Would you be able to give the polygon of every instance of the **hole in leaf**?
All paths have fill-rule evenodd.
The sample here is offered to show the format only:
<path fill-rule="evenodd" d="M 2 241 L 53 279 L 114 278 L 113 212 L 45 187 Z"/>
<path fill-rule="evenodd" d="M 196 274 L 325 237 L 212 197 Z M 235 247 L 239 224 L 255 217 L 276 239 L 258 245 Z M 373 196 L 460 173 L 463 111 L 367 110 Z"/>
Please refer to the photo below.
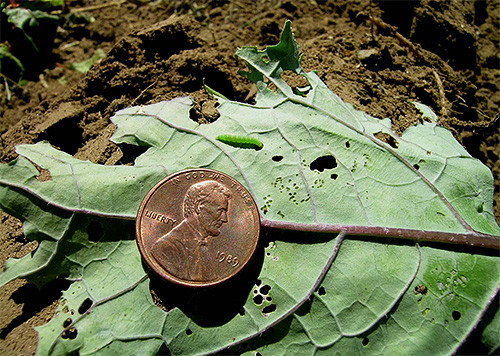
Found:
<path fill-rule="evenodd" d="M 261 285 L 262 283 L 262 281 L 261 280 L 257 280 L 255 284 L 257 287 Z"/>
<path fill-rule="evenodd" d="M 455 321 L 458 321 L 461 317 L 461 313 L 458 311 L 454 310 L 452 313 L 452 316 Z"/>
<path fill-rule="evenodd" d="M 346 141 L 345 143 L 345 147 L 348 148 L 350 148 L 351 145 L 349 141 Z"/>
<path fill-rule="evenodd" d="M 63 323 L 63 327 L 66 328 L 70 326 L 72 322 L 72 319 L 71 318 L 67 318 Z"/>
<path fill-rule="evenodd" d="M 243 307 L 239 312 L 240 317 L 241 316 L 244 316 L 245 315 L 245 311 Z"/>
<path fill-rule="evenodd" d="M 43 182 L 48 181 L 52 179 L 51 174 L 49 170 L 41 167 L 33 162 L 31 162 L 39 172 L 39 175 L 36 176 L 36 178 L 39 182 Z"/>
<path fill-rule="evenodd" d="M 362 345 L 365 346 L 367 346 L 369 342 L 369 338 L 367 338 L 365 337 L 362 341 Z"/>
<path fill-rule="evenodd" d="M 259 352 L 257 352 L 256 351 L 255 356 L 261 356 L 263 355 Z"/>
<path fill-rule="evenodd" d="M 271 286 L 269 285 L 265 285 L 263 286 L 262 286 L 260 290 L 261 294 L 266 295 L 268 294 L 271 289 Z"/>
<path fill-rule="evenodd" d="M 418 294 L 427 294 L 428 290 L 426 286 L 424 285 L 417 285 L 415 288 L 415 292 Z"/>
<path fill-rule="evenodd" d="M 189 336 L 193 334 L 193 331 L 190 329 L 186 329 L 186 331 L 185 331 L 187 336 Z"/>
<path fill-rule="evenodd" d="M 101 239 L 104 233 L 104 230 L 102 226 L 99 222 L 95 221 L 91 221 L 87 226 L 86 230 L 88 234 L 88 237 L 89 241 L 96 243 Z"/>
<path fill-rule="evenodd" d="M 392 136 L 386 133 L 382 132 L 378 132 L 374 134 L 374 137 L 388 144 L 393 148 L 397 149 L 399 146 L 399 142 Z"/>
<path fill-rule="evenodd" d="M 267 296 L 266 299 L 269 303 L 270 302 L 272 301 L 272 297 L 271 296 Z"/>
<path fill-rule="evenodd" d="M 199 104 L 195 105 L 193 105 L 189 111 L 189 116 L 191 120 L 199 123 L 202 120 L 203 116 L 201 112 L 201 108 Z"/>
<path fill-rule="evenodd" d="M 322 286 L 320 286 L 318 290 L 318 294 L 321 296 L 322 296 L 326 295 L 326 291 L 324 287 Z"/>
<path fill-rule="evenodd" d="M 273 156 L 272 159 L 272 160 L 276 162 L 280 162 L 283 158 L 283 156 L 279 155 L 275 155 L 277 156 Z"/>
<path fill-rule="evenodd" d="M 79 308 L 78 310 L 79 314 L 83 314 L 89 310 L 89 309 L 93 304 L 90 298 L 86 298 L 82 303 Z"/>
<path fill-rule="evenodd" d="M 262 309 L 262 312 L 265 314 L 269 314 L 275 311 L 276 311 L 277 307 L 277 305 L 275 304 L 271 304 L 267 306 Z"/>
<path fill-rule="evenodd" d="M 253 301 L 256 305 L 261 305 L 263 302 L 263 296 L 259 294 L 259 295 L 254 296 Z"/>
<path fill-rule="evenodd" d="M 306 86 L 302 87 L 297 87 L 293 88 L 293 94 L 301 96 L 306 97 L 309 92 L 313 88 L 309 85 Z"/>
<path fill-rule="evenodd" d="M 312 163 L 311 161 L 310 168 L 312 170 L 316 170 L 320 172 L 322 172 L 326 169 L 332 169 L 336 167 L 337 167 L 337 163 L 335 157 L 331 155 L 326 155 L 328 156 L 323 156 L 316 158 Z"/>
<path fill-rule="evenodd" d="M 74 327 L 69 328 L 69 329 L 64 331 L 61 336 L 64 339 L 74 339 L 77 337 L 78 333 L 77 329 Z"/>
<path fill-rule="evenodd" d="M 331 176 L 331 179 L 336 180 L 338 178 L 338 174 L 331 174 L 330 178 Z"/>
<path fill-rule="evenodd" d="M 421 169 L 419 168 L 421 167 L 417 164 L 414 164 L 413 167 L 417 170 Z"/>

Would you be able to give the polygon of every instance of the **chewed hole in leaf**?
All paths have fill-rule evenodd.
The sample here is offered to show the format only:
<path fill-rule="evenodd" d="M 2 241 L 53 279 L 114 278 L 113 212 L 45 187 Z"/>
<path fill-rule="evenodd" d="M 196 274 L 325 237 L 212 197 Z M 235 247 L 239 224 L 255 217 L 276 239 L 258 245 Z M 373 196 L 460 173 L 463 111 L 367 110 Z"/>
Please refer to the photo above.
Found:
<path fill-rule="evenodd" d="M 91 299 L 90 298 L 86 298 L 82 303 L 79 308 L 78 311 L 79 314 L 83 314 L 85 313 L 92 307 L 93 303 Z"/>
<path fill-rule="evenodd" d="M 299 87 L 293 88 L 293 90 L 294 94 L 305 97 L 310 91 L 312 89 L 311 86 L 306 86 L 304 87 Z"/>
<path fill-rule="evenodd" d="M 72 322 L 72 319 L 71 318 L 67 318 L 63 323 L 63 327 L 66 328 L 70 326 Z"/>
<path fill-rule="evenodd" d="M 78 332 L 76 328 L 74 327 L 72 327 L 67 330 L 64 331 L 61 336 L 64 339 L 74 339 L 78 336 Z"/>
<path fill-rule="evenodd" d="M 318 290 L 318 294 L 321 296 L 322 296 L 326 295 L 326 291 L 324 287 L 322 286 L 320 286 Z"/>
<path fill-rule="evenodd" d="M 220 116 L 220 114 L 216 107 L 217 102 L 216 99 L 209 97 L 205 98 L 197 98 L 193 105 L 189 111 L 189 116 L 191 120 L 201 124 L 206 124 L 211 123 L 217 120 Z"/>
<path fill-rule="evenodd" d="M 277 305 L 275 304 L 270 304 L 262 309 L 262 313 L 264 314 L 268 314 L 272 313 L 277 310 Z"/>
<path fill-rule="evenodd" d="M 246 136 L 224 135 L 216 136 L 216 140 L 228 145 L 239 148 L 251 149 L 260 150 L 264 147 L 263 143 L 259 140 L 255 138 Z"/>
<path fill-rule="evenodd" d="M 259 295 L 254 296 L 253 301 L 256 305 L 260 305 L 262 304 L 264 300 L 262 295 L 258 294 Z"/>
<path fill-rule="evenodd" d="M 104 234 L 104 230 L 102 226 L 99 222 L 95 221 L 91 221 L 87 226 L 86 230 L 87 232 L 89 241 L 96 243 L 101 239 Z"/>
<path fill-rule="evenodd" d="M 275 162 L 280 162 L 284 157 L 280 155 L 276 155 L 272 157 L 272 160 Z"/>
<path fill-rule="evenodd" d="M 374 137 L 386 143 L 393 148 L 396 149 L 399 147 L 399 142 L 392 136 L 386 133 L 382 132 L 378 132 L 374 134 Z"/>
<path fill-rule="evenodd" d="M 330 178 L 333 180 L 336 180 L 338 178 L 338 174 L 331 174 Z"/>
<path fill-rule="evenodd" d="M 452 316 L 455 321 L 458 321 L 461 317 L 461 313 L 458 311 L 454 310 L 452 313 Z"/>
<path fill-rule="evenodd" d="M 428 290 L 426 286 L 424 285 L 417 285 L 415 288 L 415 292 L 418 294 L 427 294 Z"/>
<path fill-rule="evenodd" d="M 351 146 L 350 142 L 348 140 L 347 142 L 346 140 L 345 145 L 346 148 L 350 148 Z"/>
<path fill-rule="evenodd" d="M 272 297 L 271 296 L 267 296 L 266 299 L 266 301 L 271 302 L 272 301 Z"/>
<path fill-rule="evenodd" d="M 186 331 L 185 331 L 187 336 L 189 336 L 193 334 L 193 331 L 190 329 L 186 329 Z"/>
<path fill-rule="evenodd" d="M 312 170 L 318 170 L 316 171 L 322 172 L 326 169 L 332 169 L 336 167 L 337 167 L 337 162 L 334 156 L 330 155 L 326 155 L 316 158 L 312 163 L 311 161 L 310 168 Z"/>
<path fill-rule="evenodd" d="M 261 280 L 257 280 L 255 284 L 257 287 L 261 285 L 262 283 L 262 281 Z"/>
<path fill-rule="evenodd" d="M 365 338 L 367 337 L 363 338 L 362 343 L 363 346 L 367 346 L 369 342 L 369 338 Z"/>
<path fill-rule="evenodd" d="M 36 179 L 40 182 L 45 182 L 51 180 L 52 178 L 51 174 L 49 170 L 38 166 L 39 165 L 35 165 L 35 166 L 39 172 L 39 175 L 36 176 Z"/>
<path fill-rule="evenodd" d="M 265 285 L 260 288 L 260 293 L 264 295 L 267 295 L 270 291 L 271 290 L 271 286 L 269 285 Z"/>

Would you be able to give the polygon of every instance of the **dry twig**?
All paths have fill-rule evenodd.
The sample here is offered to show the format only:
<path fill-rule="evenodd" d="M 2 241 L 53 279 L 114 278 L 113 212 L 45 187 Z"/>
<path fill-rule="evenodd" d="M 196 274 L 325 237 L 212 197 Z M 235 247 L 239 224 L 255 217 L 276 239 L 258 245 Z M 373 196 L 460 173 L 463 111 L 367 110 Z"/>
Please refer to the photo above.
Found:
<path fill-rule="evenodd" d="M 358 18 L 370 21 L 371 22 L 382 29 L 387 30 L 390 34 L 396 38 L 414 54 L 417 58 L 423 58 L 423 56 L 414 44 L 409 40 L 399 33 L 395 27 L 385 22 L 382 19 L 363 13 L 358 14 Z"/>

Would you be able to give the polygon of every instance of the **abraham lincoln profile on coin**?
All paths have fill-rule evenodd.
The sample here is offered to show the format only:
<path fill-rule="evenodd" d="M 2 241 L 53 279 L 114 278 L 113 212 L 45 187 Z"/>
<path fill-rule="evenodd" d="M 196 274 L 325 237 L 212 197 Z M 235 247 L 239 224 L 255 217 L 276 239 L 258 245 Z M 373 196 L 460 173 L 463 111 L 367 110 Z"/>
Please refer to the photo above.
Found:
<path fill-rule="evenodd" d="M 219 235 L 222 225 L 228 221 L 227 212 L 231 195 L 229 190 L 219 182 L 211 180 L 194 184 L 187 190 L 183 202 L 183 213 L 184 219 L 168 233 L 157 240 L 151 250 L 153 256 L 169 273 L 181 279 L 192 281 L 211 281 L 217 279 L 215 251 L 210 247 L 211 239 Z"/>

